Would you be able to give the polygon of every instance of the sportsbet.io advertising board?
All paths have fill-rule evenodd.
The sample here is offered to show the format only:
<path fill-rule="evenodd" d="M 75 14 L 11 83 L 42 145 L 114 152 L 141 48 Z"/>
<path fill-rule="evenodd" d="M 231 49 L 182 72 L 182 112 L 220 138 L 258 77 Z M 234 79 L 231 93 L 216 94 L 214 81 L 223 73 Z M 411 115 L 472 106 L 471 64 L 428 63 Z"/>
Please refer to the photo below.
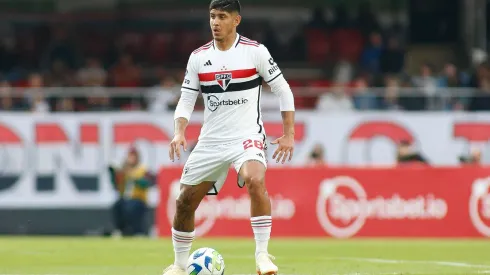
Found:
<path fill-rule="evenodd" d="M 391 169 L 322 169 L 316 168 L 270 169 L 266 178 L 269 196 L 272 200 L 273 236 L 329 236 L 339 238 L 362 237 L 490 237 L 490 184 L 489 169 L 477 168 L 442 168 L 408 167 Z M 226 183 L 219 196 L 208 196 L 201 204 L 196 214 L 196 235 L 201 236 L 250 236 L 250 222 L 249 217 L 250 201 L 245 191 L 238 188 L 236 184 L 236 176 L 232 176 Z M 170 226 L 175 211 L 174 202 L 178 192 L 178 181 L 180 177 L 180 169 L 162 170 L 159 183 L 161 187 L 161 203 L 157 210 L 157 224 L 161 236 L 170 236 Z"/>

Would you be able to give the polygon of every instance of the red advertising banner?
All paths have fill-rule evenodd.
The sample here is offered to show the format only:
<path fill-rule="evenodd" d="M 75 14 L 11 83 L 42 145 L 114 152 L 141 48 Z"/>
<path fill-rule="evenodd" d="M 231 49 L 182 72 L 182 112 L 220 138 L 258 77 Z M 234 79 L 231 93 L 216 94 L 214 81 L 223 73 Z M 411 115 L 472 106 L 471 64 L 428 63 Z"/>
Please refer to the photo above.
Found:
<path fill-rule="evenodd" d="M 338 238 L 363 237 L 490 237 L 490 169 L 473 167 L 454 168 L 402 167 L 389 169 L 364 169 L 308 168 L 290 169 L 273 168 L 268 170 L 266 177 L 268 191 L 273 204 L 273 236 L 290 236 L 299 237 L 330 236 Z M 246 189 L 240 189 L 236 183 L 236 173 L 231 173 L 219 196 L 207 196 L 200 206 L 196 214 L 196 232 L 198 236 L 248 236 L 252 233 L 249 220 L 250 202 Z M 182 169 L 162 169 L 159 178 L 161 197 L 157 212 L 157 225 L 161 236 L 168 236 L 175 208 L 175 200 L 179 192 L 179 181 Z"/>

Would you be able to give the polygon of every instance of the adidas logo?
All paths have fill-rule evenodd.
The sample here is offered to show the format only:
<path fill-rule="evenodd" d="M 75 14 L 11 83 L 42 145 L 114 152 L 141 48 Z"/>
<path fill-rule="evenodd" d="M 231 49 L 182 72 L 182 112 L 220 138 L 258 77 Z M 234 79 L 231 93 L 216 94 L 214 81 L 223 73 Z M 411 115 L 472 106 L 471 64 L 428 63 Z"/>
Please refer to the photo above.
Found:
<path fill-rule="evenodd" d="M 211 66 L 212 64 L 210 60 L 209 60 L 203 65 L 206 66 Z"/>

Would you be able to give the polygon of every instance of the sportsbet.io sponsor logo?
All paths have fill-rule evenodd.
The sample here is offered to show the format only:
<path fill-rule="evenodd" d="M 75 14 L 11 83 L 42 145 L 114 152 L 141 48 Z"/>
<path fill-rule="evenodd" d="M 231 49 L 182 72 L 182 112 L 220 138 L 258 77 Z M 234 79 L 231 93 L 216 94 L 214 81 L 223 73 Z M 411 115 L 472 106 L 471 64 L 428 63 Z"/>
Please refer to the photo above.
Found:
<path fill-rule="evenodd" d="M 469 212 L 471 220 L 476 229 L 480 232 L 483 236 L 490 237 L 490 177 L 482 179 L 476 179 L 472 186 L 472 190 L 469 202 Z"/>
<path fill-rule="evenodd" d="M 243 195 L 239 197 L 226 196 L 220 199 L 216 196 L 206 196 L 199 206 L 195 214 L 195 228 L 196 236 L 203 236 L 211 230 L 217 220 L 240 220 L 249 222 L 250 218 L 250 200 L 248 195 Z M 271 195 L 272 211 L 273 219 L 282 220 L 291 220 L 295 214 L 296 209 L 295 202 L 280 195 Z M 170 224 L 172 224 L 176 209 L 176 200 L 180 193 L 180 183 L 178 179 L 170 183 L 169 198 L 167 202 L 167 217 Z"/>
<path fill-rule="evenodd" d="M 271 66 L 268 70 L 269 75 L 273 75 L 275 72 L 279 71 L 279 67 L 278 66 L 275 62 L 273 58 L 270 58 L 268 61 Z"/>
<path fill-rule="evenodd" d="M 326 232 L 335 237 L 342 238 L 347 238 L 355 235 L 360 231 L 368 219 L 389 220 L 393 220 L 408 219 L 412 220 L 417 219 L 425 220 L 430 219 L 442 219 L 446 216 L 448 209 L 446 201 L 438 198 L 431 194 L 422 194 L 414 198 L 405 199 L 396 193 L 389 198 L 378 196 L 369 200 L 365 190 L 362 185 L 353 178 L 340 176 L 335 178 L 324 180 L 320 185 L 320 190 L 317 202 L 317 213 L 318 219 L 321 225 Z"/>
<path fill-rule="evenodd" d="M 208 105 L 208 109 L 212 112 L 216 111 L 220 106 L 236 106 L 246 104 L 249 100 L 244 98 L 239 99 L 231 100 L 233 99 L 221 100 L 216 97 L 217 96 L 212 95 L 208 95 L 207 98 Z"/>

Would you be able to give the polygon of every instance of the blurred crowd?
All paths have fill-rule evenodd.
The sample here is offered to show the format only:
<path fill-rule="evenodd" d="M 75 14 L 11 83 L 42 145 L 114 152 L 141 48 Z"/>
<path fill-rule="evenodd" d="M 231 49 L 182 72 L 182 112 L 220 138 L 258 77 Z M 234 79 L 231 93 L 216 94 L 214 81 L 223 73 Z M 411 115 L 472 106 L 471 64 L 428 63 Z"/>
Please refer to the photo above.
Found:
<path fill-rule="evenodd" d="M 183 24 L 149 24 L 153 27 L 141 27 L 142 23 L 118 24 L 117 30 L 104 25 L 90 24 L 55 26 L 46 25 L 21 29 L 6 37 L 0 42 L 0 110 L 44 112 L 67 111 L 137 110 L 164 111 L 174 109 L 179 96 L 179 87 L 183 79 L 185 65 L 190 52 L 209 40 L 209 33 L 202 21 Z M 324 9 L 315 9 L 309 21 L 298 27 L 296 32 L 286 42 L 277 37 L 278 32 L 267 22 L 244 22 L 239 31 L 250 38 L 258 40 L 267 46 L 283 69 L 298 68 L 316 68 L 322 71 L 320 76 L 298 79 L 286 74 L 295 94 L 299 109 L 314 109 L 326 111 L 377 110 L 490 110 L 490 63 L 482 62 L 473 67 L 462 69 L 456 63 L 436 64 L 425 63 L 415 75 L 406 74 L 406 31 L 401 23 L 396 21 L 382 26 L 368 4 L 362 4 L 354 17 L 349 16 L 344 6 L 340 5 L 332 9 L 334 16 L 327 16 Z M 273 99 L 265 93 L 266 108 L 275 108 Z M 461 94 L 449 93 L 447 88 L 461 88 Z M 464 88 L 476 88 L 476 92 L 466 93 Z M 83 88 L 71 93 L 71 87 Z"/>
<path fill-rule="evenodd" d="M 407 140 L 400 140 L 397 145 L 395 156 L 395 162 L 397 166 L 430 166 L 431 164 L 429 160 L 424 155 L 414 143 Z M 469 148 L 469 151 L 458 158 L 459 164 L 462 166 L 478 166 L 483 165 L 483 149 L 479 146 L 474 145 Z M 312 149 L 305 162 L 306 166 L 315 167 L 328 166 L 326 151 L 322 144 L 316 144 Z"/>

